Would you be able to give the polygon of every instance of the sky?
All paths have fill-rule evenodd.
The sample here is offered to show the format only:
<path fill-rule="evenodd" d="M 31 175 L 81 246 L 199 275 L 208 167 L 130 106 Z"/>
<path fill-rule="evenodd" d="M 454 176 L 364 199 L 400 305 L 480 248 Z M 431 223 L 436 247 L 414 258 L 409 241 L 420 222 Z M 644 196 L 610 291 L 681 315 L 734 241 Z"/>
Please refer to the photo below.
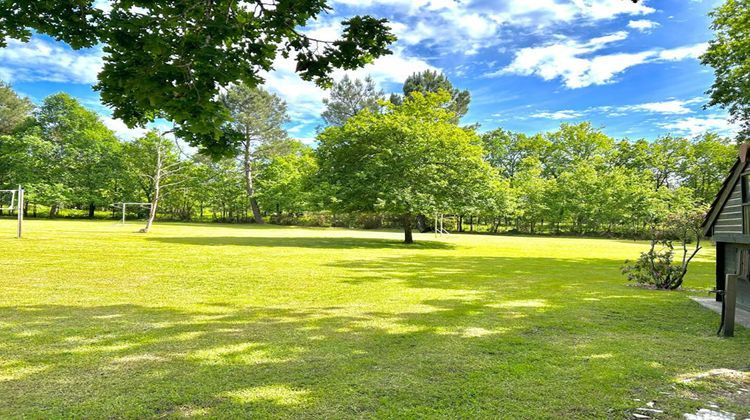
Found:
<path fill-rule="evenodd" d="M 667 134 L 691 137 L 710 131 L 729 136 L 737 131 L 720 108 L 703 109 L 713 77 L 712 69 L 701 65 L 699 59 L 711 37 L 709 12 L 720 4 L 720 0 L 643 0 L 636 4 L 626 0 L 330 0 L 333 10 L 307 26 L 304 30 L 319 39 L 335 40 L 340 33 L 340 22 L 354 15 L 368 14 L 387 19 L 399 40 L 391 47 L 393 54 L 380 58 L 365 68 L 346 73 L 359 78 L 370 75 L 385 93 L 400 92 L 404 80 L 413 73 L 429 69 L 444 72 L 457 88 L 468 89 L 473 95 L 469 113 L 461 120 L 464 124 L 478 123 L 482 132 L 500 128 L 531 134 L 553 130 L 563 123 L 589 121 L 614 138 L 651 139 Z M 101 48 L 77 51 L 49 38 L 35 35 L 29 43 L 11 41 L 0 53 L 0 80 L 12 83 L 15 90 L 40 104 L 46 95 L 64 91 L 78 98 L 85 106 L 100 114 L 104 123 L 126 140 L 142 134 L 145 129 L 129 129 L 122 121 L 111 119 L 111 110 L 102 105 L 92 86 L 103 61 Z M 327 92 L 295 75 L 293 60 L 278 58 L 273 72 L 265 74 L 266 87 L 287 101 L 291 122 L 286 126 L 291 136 L 311 144 L 323 123 L 320 117 Z M 340 79 L 346 72 L 336 71 L 333 78 Z"/>

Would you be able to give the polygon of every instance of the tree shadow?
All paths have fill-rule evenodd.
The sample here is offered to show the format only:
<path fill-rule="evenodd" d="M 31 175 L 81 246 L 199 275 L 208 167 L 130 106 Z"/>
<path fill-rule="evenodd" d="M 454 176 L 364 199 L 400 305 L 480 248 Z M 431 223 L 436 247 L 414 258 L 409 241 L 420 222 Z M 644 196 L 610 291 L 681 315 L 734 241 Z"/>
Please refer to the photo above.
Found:
<path fill-rule="evenodd" d="M 620 272 L 622 261 L 604 258 L 564 259 L 560 258 L 504 257 L 481 256 L 473 257 L 446 255 L 388 256 L 380 258 L 349 259 L 326 264 L 345 273 L 343 283 L 354 284 L 397 281 L 414 288 L 428 288 L 491 291 L 498 293 L 527 292 L 532 295 L 556 292 L 571 293 L 575 290 L 590 291 L 601 285 L 611 285 L 620 286 L 626 283 L 626 279 Z M 696 261 L 691 264 L 690 274 L 703 272 L 710 273 L 713 269 L 713 263 Z"/>
<path fill-rule="evenodd" d="M 543 417 L 622 417 L 634 397 L 669 385 L 669 379 L 694 369 L 745 364 L 750 337 L 741 328 L 735 341 L 720 340 L 713 336 L 711 317 L 681 295 L 622 287 L 622 283 L 584 281 L 575 289 L 564 288 L 574 275 L 543 278 L 529 268 L 571 263 L 608 273 L 609 260 L 563 261 L 545 259 L 459 258 L 422 259 L 419 266 L 407 261 L 410 272 L 394 261 L 379 265 L 362 262 L 349 269 L 381 274 L 360 281 L 382 281 L 403 271 L 396 280 L 413 287 L 452 291 L 473 286 L 471 293 L 424 299 L 403 309 L 371 310 L 363 304 L 296 308 L 245 307 L 219 302 L 204 303 L 191 310 L 125 305 L 83 307 L 67 305 L 0 307 L 0 417 L 150 417 L 154 416 L 273 417 Z M 496 281 L 488 267 L 506 269 L 519 265 L 525 267 L 514 288 Z M 437 279 L 441 269 L 467 270 L 467 278 L 453 277 L 453 286 Z"/>
<path fill-rule="evenodd" d="M 454 249 L 454 245 L 449 243 L 431 240 L 422 240 L 408 245 L 396 240 L 373 238 L 349 237 L 287 237 L 230 236 L 220 237 L 148 237 L 147 240 L 171 244 L 176 244 L 200 246 L 236 246 L 259 247 L 305 248 L 322 249 L 433 249 Z"/>

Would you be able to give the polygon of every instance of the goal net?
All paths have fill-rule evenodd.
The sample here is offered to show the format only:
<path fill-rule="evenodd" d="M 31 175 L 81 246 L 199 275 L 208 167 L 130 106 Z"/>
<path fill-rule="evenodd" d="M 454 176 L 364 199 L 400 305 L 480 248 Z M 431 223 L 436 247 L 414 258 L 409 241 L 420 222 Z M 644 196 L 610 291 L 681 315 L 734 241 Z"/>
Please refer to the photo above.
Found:
<path fill-rule="evenodd" d="M 126 222 L 126 218 L 128 213 L 128 209 L 135 209 L 136 211 L 141 210 L 145 211 L 149 211 L 151 207 L 151 203 L 133 202 L 125 202 L 113 204 L 113 206 L 121 211 L 121 218 L 120 223 L 125 224 Z"/>
<path fill-rule="evenodd" d="M 13 211 L 16 207 L 16 202 L 17 198 L 18 190 L 0 190 L 0 210 L 5 211 Z"/>
<path fill-rule="evenodd" d="M 0 190 L 0 210 L 11 212 L 16 209 L 17 219 L 17 238 L 21 238 L 22 236 L 24 212 L 24 189 L 19 186 L 19 188 L 15 190 Z"/>

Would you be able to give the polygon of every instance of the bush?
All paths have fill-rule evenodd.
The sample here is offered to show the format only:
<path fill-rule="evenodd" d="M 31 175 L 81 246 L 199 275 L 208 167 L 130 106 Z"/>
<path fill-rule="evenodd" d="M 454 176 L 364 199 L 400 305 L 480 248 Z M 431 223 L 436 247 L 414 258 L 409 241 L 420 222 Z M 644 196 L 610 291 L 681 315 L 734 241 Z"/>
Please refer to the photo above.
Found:
<path fill-rule="evenodd" d="M 626 261 L 622 269 L 622 273 L 627 276 L 628 280 L 644 285 L 650 285 L 660 289 L 672 290 L 678 288 L 682 283 L 684 275 L 682 265 L 676 265 L 673 263 L 674 259 L 674 246 L 671 240 L 662 240 L 660 241 L 652 241 L 652 246 L 648 252 L 641 253 L 640 257 L 634 262 Z M 657 249 L 657 245 L 661 245 L 661 249 Z"/>
<path fill-rule="evenodd" d="M 635 262 L 626 261 L 621 271 L 631 281 L 641 284 L 651 285 L 659 289 L 674 290 L 681 286 L 687 273 L 689 264 L 701 249 L 702 221 L 705 215 L 705 209 L 692 209 L 673 213 L 666 217 L 660 225 L 654 225 L 652 229 L 652 237 L 650 250 L 641 254 Z M 675 241 L 681 248 L 681 254 L 679 263 L 674 263 L 675 253 L 674 245 Z M 689 250 L 687 245 L 694 241 L 693 249 Z"/>

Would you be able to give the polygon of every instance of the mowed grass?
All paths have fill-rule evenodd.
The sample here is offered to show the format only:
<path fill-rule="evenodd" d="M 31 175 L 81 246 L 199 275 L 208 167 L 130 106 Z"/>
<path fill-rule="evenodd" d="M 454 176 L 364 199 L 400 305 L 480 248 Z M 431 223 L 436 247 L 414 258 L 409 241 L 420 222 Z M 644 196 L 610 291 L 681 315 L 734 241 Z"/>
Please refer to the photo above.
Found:
<path fill-rule="evenodd" d="M 641 242 L 594 239 L 453 235 L 437 240 L 431 235 L 416 235 L 417 245 L 401 245 L 401 233 L 257 226 L 158 224 L 149 235 L 134 233 L 141 225 L 109 222 L 27 220 L 25 240 L 14 240 L 14 221 L 0 219 L 0 417 L 105 417 L 200 416 L 223 417 L 510 417 L 519 418 L 624 417 L 653 399 L 669 418 L 705 406 L 704 401 L 676 397 L 681 378 L 719 368 L 747 370 L 750 364 L 750 332 L 740 327 L 734 340 L 715 337 L 719 317 L 689 300 L 689 292 L 661 292 L 630 287 L 618 271 L 624 259 L 635 257 L 648 246 Z M 695 289 L 711 289 L 714 251 L 708 247 L 693 265 L 685 286 Z"/>

